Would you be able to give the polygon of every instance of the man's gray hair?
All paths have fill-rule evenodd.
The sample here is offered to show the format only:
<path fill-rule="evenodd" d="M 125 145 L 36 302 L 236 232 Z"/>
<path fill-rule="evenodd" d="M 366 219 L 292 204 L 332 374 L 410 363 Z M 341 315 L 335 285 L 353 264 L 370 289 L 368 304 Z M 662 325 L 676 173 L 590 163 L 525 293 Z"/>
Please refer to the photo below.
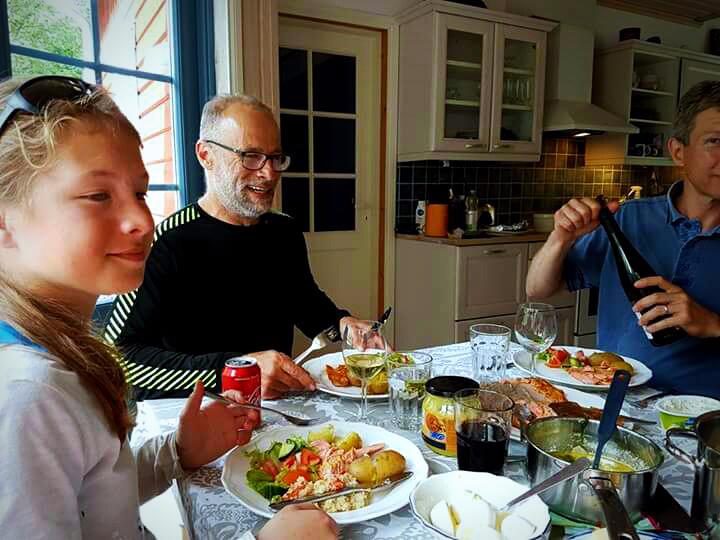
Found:
<path fill-rule="evenodd" d="M 689 144 L 690 135 L 695 126 L 696 117 L 701 113 L 707 109 L 716 108 L 720 109 L 720 81 L 714 81 L 707 80 L 698 83 L 691 87 L 682 97 L 680 101 L 676 118 L 674 124 L 673 137 L 686 145 Z"/>
<path fill-rule="evenodd" d="M 266 105 L 254 96 L 244 95 L 221 94 L 214 97 L 207 102 L 203 109 L 200 123 L 199 138 L 203 140 L 216 138 L 218 135 L 218 127 L 226 109 L 233 105 L 244 105 L 254 110 L 264 112 L 274 118 L 273 111 Z"/>

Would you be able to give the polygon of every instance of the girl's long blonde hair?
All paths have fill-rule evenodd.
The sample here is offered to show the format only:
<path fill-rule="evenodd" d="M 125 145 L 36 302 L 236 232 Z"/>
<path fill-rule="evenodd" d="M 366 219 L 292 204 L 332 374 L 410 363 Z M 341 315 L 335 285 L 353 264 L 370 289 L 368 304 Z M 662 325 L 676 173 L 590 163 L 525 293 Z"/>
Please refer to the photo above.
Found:
<path fill-rule="evenodd" d="M 40 298 L 0 271 L 0 317 L 33 342 L 43 347 L 69 369 L 76 373 L 82 383 L 98 402 L 111 429 L 123 443 L 131 426 L 127 403 L 128 386 L 115 349 L 97 337 L 90 321 L 79 317 L 76 312 L 50 298 Z M 39 174 L 53 165 L 60 145 L 77 130 L 100 126 L 104 129 L 126 130 L 134 135 L 141 144 L 139 135 L 105 90 L 98 88 L 89 95 L 74 101 L 62 100 L 50 101 L 38 115 L 17 113 L 0 134 L 0 207 L 28 205 Z M 15 79 L 0 83 L 0 111 L 4 107 L 11 95 L 25 80 Z"/>

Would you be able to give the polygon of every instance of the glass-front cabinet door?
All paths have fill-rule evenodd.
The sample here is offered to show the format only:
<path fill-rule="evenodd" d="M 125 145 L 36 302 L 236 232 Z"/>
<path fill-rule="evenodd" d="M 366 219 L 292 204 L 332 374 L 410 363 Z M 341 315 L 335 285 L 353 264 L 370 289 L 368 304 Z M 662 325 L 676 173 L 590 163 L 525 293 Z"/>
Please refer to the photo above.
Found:
<path fill-rule="evenodd" d="M 501 153 L 540 153 L 542 124 L 541 123 L 544 91 L 546 33 L 538 31 L 498 24 L 495 30 L 495 47 L 493 89 L 493 103 L 492 124 L 490 138 L 490 151 Z"/>
<path fill-rule="evenodd" d="M 436 14 L 437 49 L 435 81 L 436 85 L 433 150 L 472 152 L 488 152 L 492 85 L 492 55 L 494 24 L 445 14 Z"/>

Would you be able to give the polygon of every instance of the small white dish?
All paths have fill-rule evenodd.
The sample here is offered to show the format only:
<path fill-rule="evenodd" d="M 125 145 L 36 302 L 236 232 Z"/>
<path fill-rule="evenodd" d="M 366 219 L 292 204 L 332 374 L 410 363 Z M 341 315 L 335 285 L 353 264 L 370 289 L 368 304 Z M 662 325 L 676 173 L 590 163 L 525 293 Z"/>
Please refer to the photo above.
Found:
<path fill-rule="evenodd" d="M 454 471 L 431 476 L 417 485 L 410 495 L 410 504 L 413 515 L 424 527 L 440 540 L 452 540 L 456 537 L 447 534 L 433 525 L 430 520 L 430 512 L 438 502 L 451 499 L 452 495 L 461 490 L 471 491 L 496 508 L 500 508 L 512 499 L 524 493 L 528 488 L 508 478 L 487 473 L 462 471 Z M 548 507 L 537 495 L 511 509 L 510 514 L 519 516 L 532 523 L 537 533 L 532 539 L 549 538 L 550 524 L 550 516 Z"/>

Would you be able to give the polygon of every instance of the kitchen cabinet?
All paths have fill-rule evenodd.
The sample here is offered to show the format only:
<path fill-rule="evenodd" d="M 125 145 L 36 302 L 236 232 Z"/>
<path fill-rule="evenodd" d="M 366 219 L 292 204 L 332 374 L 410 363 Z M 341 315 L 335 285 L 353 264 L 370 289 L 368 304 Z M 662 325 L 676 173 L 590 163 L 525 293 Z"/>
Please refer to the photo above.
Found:
<path fill-rule="evenodd" d="M 399 349 L 412 349 L 468 340 L 467 333 L 471 325 L 479 323 L 494 323 L 513 327 L 515 314 L 519 305 L 526 301 L 525 284 L 529 258 L 537 252 L 542 242 L 514 242 L 461 246 L 436 242 L 398 238 L 396 242 L 396 272 L 395 347 Z M 550 300 L 557 308 L 559 326 L 557 343 L 572 344 L 575 311 L 575 294 L 560 293 Z"/>
<path fill-rule="evenodd" d="M 527 270 L 528 244 L 501 244 L 499 245 L 477 246 L 457 248 L 456 254 L 455 319 L 460 320 L 514 312 L 519 304 L 525 301 L 525 281 Z"/>
<path fill-rule="evenodd" d="M 720 81 L 720 64 L 688 59 L 681 60 L 681 80 L 680 85 L 681 87 L 680 96 L 684 95 L 689 89 L 697 83 L 707 80 Z"/>
<path fill-rule="evenodd" d="M 593 82 L 593 103 L 625 119 L 639 129 L 639 134 L 619 134 L 613 133 L 587 138 L 585 162 L 588 166 L 611 165 L 633 165 L 672 166 L 673 162 L 668 152 L 667 141 L 672 135 L 672 127 L 680 97 L 695 83 L 707 79 L 720 79 L 720 57 L 636 40 L 629 40 L 609 49 L 596 53 Z"/>
<path fill-rule="evenodd" d="M 537 160 L 540 153 L 545 72 L 546 34 L 556 25 L 551 22 L 482 9 L 429 1 L 408 10 L 400 16 L 398 151 L 400 161 L 425 159 L 504 160 Z"/>

